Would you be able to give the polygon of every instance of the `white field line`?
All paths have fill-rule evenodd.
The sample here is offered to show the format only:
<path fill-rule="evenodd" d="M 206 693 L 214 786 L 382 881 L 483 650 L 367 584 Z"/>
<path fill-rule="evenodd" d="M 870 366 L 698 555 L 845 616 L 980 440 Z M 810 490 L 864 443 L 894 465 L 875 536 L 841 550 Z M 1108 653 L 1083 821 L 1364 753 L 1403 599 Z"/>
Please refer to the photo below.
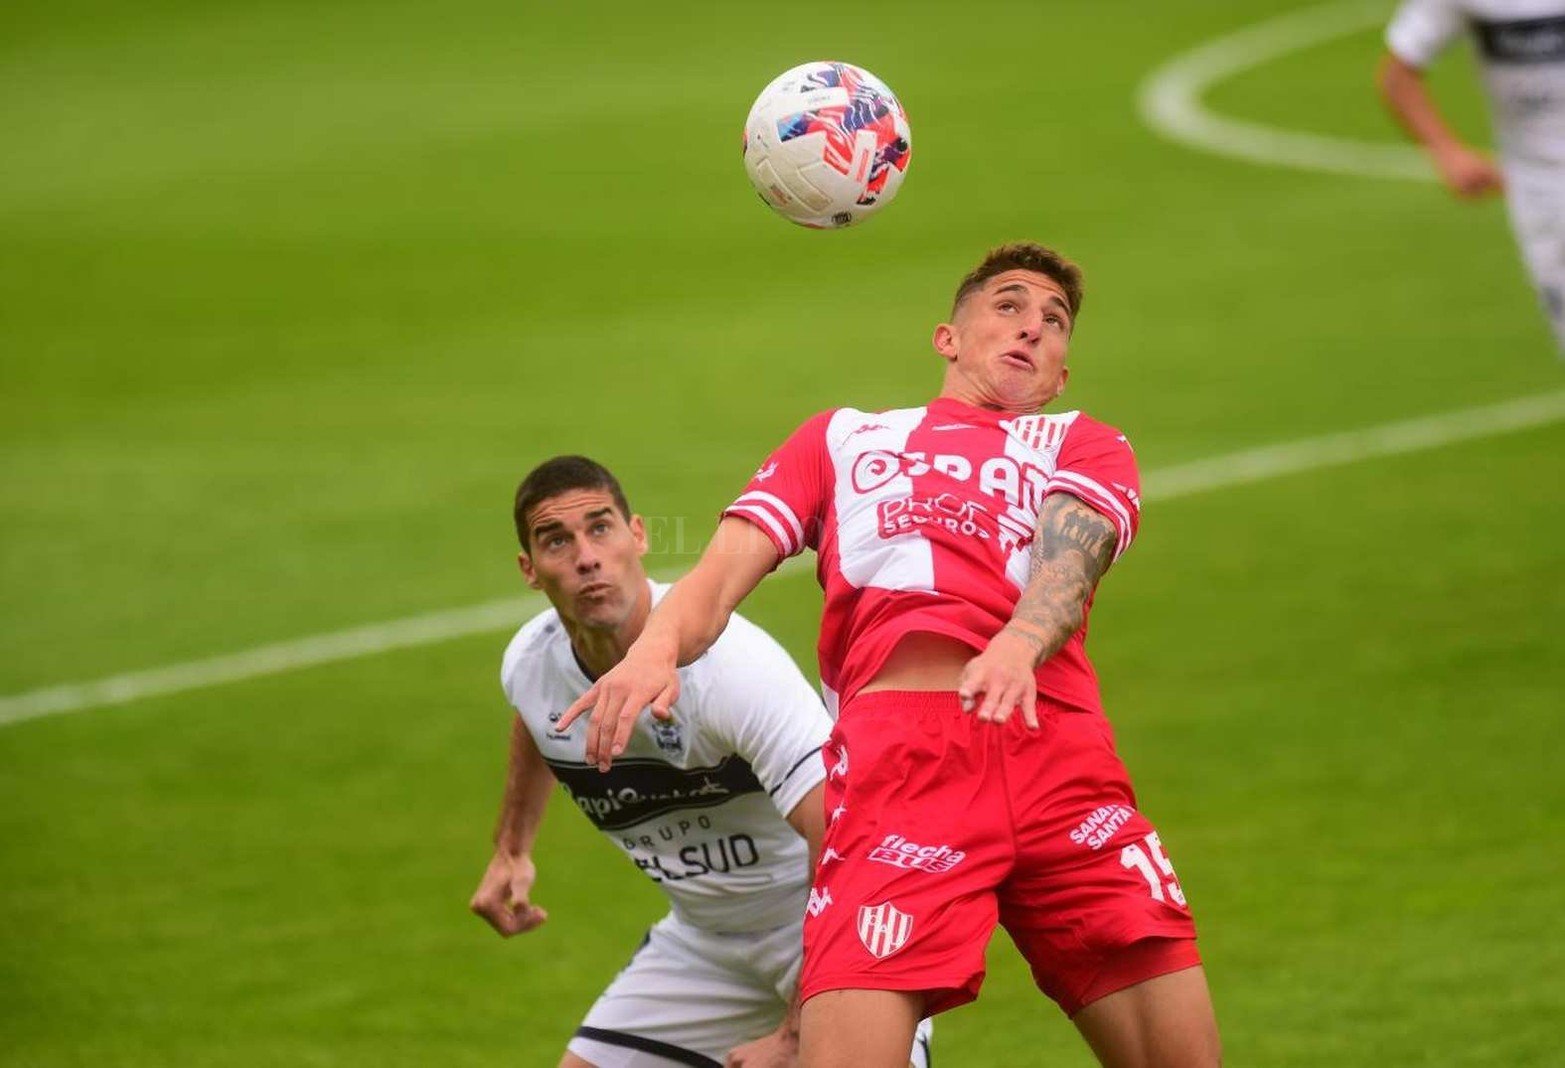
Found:
<path fill-rule="evenodd" d="M 260 646 L 250 650 L 85 682 L 59 685 L 0 698 L 0 726 L 37 718 L 126 703 L 512 628 L 543 605 L 542 597 L 532 594 Z M 1474 439 L 1548 425 L 1565 419 L 1565 390 L 1507 402 L 1252 449 L 1147 472 L 1144 481 L 1145 500 L 1167 500 L 1311 470 L 1425 450 Z M 794 558 L 779 569 L 779 574 L 801 574 L 814 569 L 806 558 Z M 671 580 L 676 574 L 666 572 L 658 577 Z"/>
<path fill-rule="evenodd" d="M 1208 110 L 1201 100 L 1205 92 L 1218 82 L 1296 51 L 1387 22 L 1392 8 L 1386 0 L 1348 0 L 1308 8 L 1271 19 L 1209 42 L 1161 65 L 1143 81 L 1136 100 L 1141 119 L 1162 136 L 1192 147 L 1251 162 L 1343 174 L 1381 178 L 1432 181 L 1434 174 L 1417 149 L 1409 145 L 1361 141 L 1283 129 L 1221 116 Z M 1366 70 L 1363 79 L 1366 98 L 1371 94 L 1371 72 Z"/>

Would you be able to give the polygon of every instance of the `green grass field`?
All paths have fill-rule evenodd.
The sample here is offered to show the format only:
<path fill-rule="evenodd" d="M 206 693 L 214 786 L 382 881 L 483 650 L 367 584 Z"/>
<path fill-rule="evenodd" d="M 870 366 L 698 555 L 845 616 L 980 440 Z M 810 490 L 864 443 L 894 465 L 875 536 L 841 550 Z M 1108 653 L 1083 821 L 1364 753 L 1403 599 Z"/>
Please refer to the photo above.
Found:
<path fill-rule="evenodd" d="M 515 480 L 546 455 L 584 450 L 618 471 L 638 508 L 675 532 L 653 569 L 687 565 L 714 517 L 772 445 L 816 409 L 919 404 L 939 381 L 927 338 L 957 279 L 988 245 L 1025 235 L 1054 243 L 1085 264 L 1089 290 L 1066 401 L 1127 429 L 1147 472 L 1236 450 L 1560 390 L 1565 379 L 1514 252 L 1501 205 L 1456 206 L 1436 186 L 1254 166 L 1164 142 L 1136 119 L 1136 86 L 1170 56 L 1295 5 L 1282 0 L 858 5 L 823 13 L 741 6 L 355 3 L 14 0 L 0 12 L 0 547 L 0 695 L 99 678 L 521 593 L 508 511 Z M 1564 552 L 1560 537 L 1565 424 L 1152 502 L 1135 549 L 1104 583 L 1092 640 L 1121 747 L 1196 908 L 1231 1065 L 1558 1065 L 1565 996 Z M 581 1014 L 660 911 L 658 895 L 564 805 L 545 828 L 536 898 L 553 912 L 543 931 L 505 944 L 465 910 L 488 853 L 509 727 L 495 677 L 507 630 L 0 728 L 0 1064 L 24 1066 L 552 1065 Z M 863 63 L 898 90 L 913 120 L 914 160 L 899 201 L 860 229 L 826 234 L 793 229 L 759 206 L 740 169 L 740 125 L 755 91 L 782 68 L 823 56 Z M 1291 129 L 1395 141 L 1369 86 L 1378 40 L 1367 29 L 1238 75 L 1209 94 L 1222 112 Z M 983 999 L 938 1022 L 941 1065 L 1088 1065 L 1086 1050 L 999 937 Z M 811 667 L 817 591 L 800 573 L 770 580 L 746 609 Z M 1483 136 L 1483 109 L 1465 57 L 1453 55 L 1434 80 L 1462 126 Z"/>

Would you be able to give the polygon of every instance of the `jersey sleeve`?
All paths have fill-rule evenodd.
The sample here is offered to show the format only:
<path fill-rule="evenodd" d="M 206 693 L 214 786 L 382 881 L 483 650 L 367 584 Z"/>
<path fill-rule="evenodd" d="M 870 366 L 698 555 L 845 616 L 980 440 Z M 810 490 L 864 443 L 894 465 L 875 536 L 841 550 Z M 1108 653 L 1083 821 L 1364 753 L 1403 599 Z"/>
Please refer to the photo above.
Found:
<path fill-rule="evenodd" d="M 821 750 L 833 725 L 820 699 L 787 652 L 767 633 L 736 613 L 707 656 L 702 715 L 711 732 L 748 763 L 780 814 L 786 817 L 809 791 L 825 778 Z"/>
<path fill-rule="evenodd" d="M 1388 26 L 1385 37 L 1387 48 L 1398 58 L 1416 68 L 1426 67 L 1465 29 L 1465 21 L 1457 0 L 1403 0 Z"/>
<path fill-rule="evenodd" d="M 529 649 L 535 642 L 540 623 L 536 618 L 519 629 L 509 642 L 503 654 L 499 680 L 507 701 L 516 712 L 522 713 L 524 682 L 527 666 L 527 656 Z"/>
<path fill-rule="evenodd" d="M 830 494 L 830 460 L 826 442 L 826 432 L 833 412 L 827 411 L 818 414 L 804 423 L 768 457 L 736 500 L 722 512 L 724 516 L 738 516 L 755 524 L 771 539 L 783 559 L 797 554 L 805 548 L 817 548 Z"/>
<path fill-rule="evenodd" d="M 1044 493 L 1063 492 L 1076 497 L 1111 520 L 1116 530 L 1115 561 L 1128 549 L 1140 526 L 1140 483 L 1135 457 L 1126 437 L 1114 428 L 1089 420 L 1078 419 L 1063 441 L 1056 470 L 1046 485 Z"/>

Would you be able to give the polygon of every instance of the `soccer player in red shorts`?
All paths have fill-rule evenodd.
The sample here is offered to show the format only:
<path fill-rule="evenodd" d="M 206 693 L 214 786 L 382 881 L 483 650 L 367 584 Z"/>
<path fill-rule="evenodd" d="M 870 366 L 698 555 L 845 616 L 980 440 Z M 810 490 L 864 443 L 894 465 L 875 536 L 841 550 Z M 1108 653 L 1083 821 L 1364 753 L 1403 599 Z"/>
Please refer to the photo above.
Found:
<path fill-rule="evenodd" d="M 825 596 L 819 650 L 822 688 L 840 716 L 826 750 L 828 829 L 806 916 L 801 1063 L 808 1068 L 873 1068 L 903 1063 L 917 1020 L 976 998 L 984 973 L 983 951 L 997 921 L 1030 962 L 1037 985 L 1069 1015 L 1102 1063 L 1117 1068 L 1209 1066 L 1220 1063 L 1218 1033 L 1187 903 L 1157 832 L 1139 809 L 1102 710 L 1096 676 L 1083 648 L 1096 582 L 1133 540 L 1139 524 L 1138 475 L 1125 435 L 1078 412 L 1039 414 L 1067 383 L 1066 353 L 1082 295 L 1080 270 L 1046 247 L 1015 243 L 992 251 L 959 285 L 950 320 L 936 327 L 932 341 L 946 368 L 940 396 L 921 408 L 871 412 L 839 408 L 812 417 L 770 456 L 727 511 L 699 564 L 665 596 L 625 659 L 564 713 L 560 728 L 591 710 L 586 759 L 607 768 L 644 710 L 665 718 L 679 690 L 675 667 L 695 660 L 718 637 L 737 604 L 785 557 L 814 548 Z"/>

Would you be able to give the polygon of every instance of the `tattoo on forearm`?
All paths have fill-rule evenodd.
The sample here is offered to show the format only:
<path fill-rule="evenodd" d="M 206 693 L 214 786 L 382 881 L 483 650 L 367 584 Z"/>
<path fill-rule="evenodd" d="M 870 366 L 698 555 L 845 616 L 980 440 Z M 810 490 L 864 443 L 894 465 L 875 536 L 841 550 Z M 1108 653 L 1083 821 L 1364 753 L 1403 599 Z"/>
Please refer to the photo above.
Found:
<path fill-rule="evenodd" d="M 1055 493 L 1046 497 L 1040 510 L 1037 531 L 1032 545 L 1030 577 L 1013 613 L 1013 620 L 1022 625 L 1013 629 L 1034 639 L 1040 647 L 1038 659 L 1040 663 L 1057 652 L 1082 624 L 1087 598 L 1112 560 L 1117 531 L 1109 519 L 1069 494 Z"/>

